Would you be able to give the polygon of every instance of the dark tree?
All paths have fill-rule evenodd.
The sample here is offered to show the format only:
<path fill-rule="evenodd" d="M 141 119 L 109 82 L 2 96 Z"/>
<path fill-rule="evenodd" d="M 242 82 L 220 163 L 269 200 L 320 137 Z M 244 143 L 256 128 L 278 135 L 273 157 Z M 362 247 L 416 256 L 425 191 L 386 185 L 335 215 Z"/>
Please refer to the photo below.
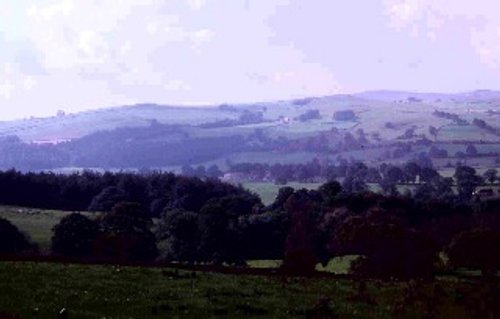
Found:
<path fill-rule="evenodd" d="M 497 180 L 498 179 L 497 174 L 497 170 L 495 169 L 488 169 L 483 175 L 484 179 L 488 181 L 490 184 L 494 184 Z"/>
<path fill-rule="evenodd" d="M 310 109 L 304 113 L 300 115 L 299 114 L 298 120 L 302 122 L 305 122 L 310 120 L 319 119 L 322 117 L 317 109 Z"/>
<path fill-rule="evenodd" d="M 77 213 L 73 213 L 61 219 L 61 221 L 53 227 L 52 246 L 52 252 L 61 255 L 71 257 L 87 257 L 92 254 L 95 242 L 99 234 L 99 228 L 97 222 Z"/>
<path fill-rule="evenodd" d="M 200 232 L 198 226 L 198 214 L 191 212 L 179 210 L 172 210 L 164 213 L 161 218 L 156 233 L 158 239 L 163 242 L 160 246 L 163 250 L 161 254 L 163 259 L 164 258 L 168 260 L 193 262 L 199 259 L 199 253 L 198 248 L 200 244 Z"/>
<path fill-rule="evenodd" d="M 99 223 L 100 229 L 104 235 L 98 240 L 98 250 L 100 257 L 104 257 L 108 254 L 124 261 L 146 261 L 155 259 L 158 254 L 155 237 L 151 230 L 152 222 L 150 218 L 143 210 L 139 203 L 120 202 L 114 206 L 111 212 L 104 214 Z"/>
<path fill-rule="evenodd" d="M 0 217 L 0 255 L 12 255 L 20 253 L 32 251 L 36 248 L 24 234 L 15 226 L 9 221 L 5 219 Z"/>
<path fill-rule="evenodd" d="M 436 141 L 438 133 L 438 130 L 433 126 L 429 126 L 429 131 L 430 135 L 434 137 L 435 142 Z"/>
<path fill-rule="evenodd" d="M 352 121 L 356 120 L 356 117 L 355 113 L 351 110 L 342 110 L 344 111 L 339 111 L 335 112 L 333 118 L 338 121 Z"/>
<path fill-rule="evenodd" d="M 257 196 L 249 195 L 227 196 L 220 198 L 214 198 L 208 201 L 200 210 L 199 227 L 201 237 L 200 242 L 200 250 L 207 261 L 218 263 L 226 262 L 238 264 L 244 263 L 244 258 L 245 253 L 242 248 L 242 243 L 243 239 L 239 225 L 239 219 L 254 212 L 259 210 L 261 206 L 260 200 Z"/>
<path fill-rule="evenodd" d="M 322 197 L 323 201 L 326 205 L 332 205 L 335 200 L 338 194 L 342 193 L 342 187 L 339 182 L 335 181 L 330 181 L 320 186 L 319 191 Z"/>
<path fill-rule="evenodd" d="M 434 169 L 429 167 L 423 167 L 421 170 L 420 174 L 420 178 L 422 182 L 429 182 L 438 177 L 439 177 L 439 173 Z"/>
<path fill-rule="evenodd" d="M 348 176 L 344 180 L 342 184 L 342 188 L 344 193 L 349 193 L 347 194 L 354 193 L 358 193 L 365 192 L 368 188 L 368 187 L 364 180 L 360 178 Z"/>
<path fill-rule="evenodd" d="M 450 264 L 454 267 L 465 267 L 473 269 L 480 269 L 484 277 L 485 276 L 493 276 L 496 271 L 500 269 L 500 232 L 486 229 L 475 229 L 473 230 L 463 232 L 454 237 L 450 244 L 448 246 L 446 252 L 449 258 Z"/>
<path fill-rule="evenodd" d="M 467 166 L 458 166 L 455 171 L 454 175 L 457 185 L 458 194 L 461 200 L 469 200 L 471 199 L 476 188 L 482 184 L 482 179 L 476 174 L 476 170 L 474 168 Z"/>
<path fill-rule="evenodd" d="M 209 166 L 206 172 L 207 177 L 213 178 L 217 178 L 222 176 L 223 174 L 222 172 L 216 164 Z"/>
<path fill-rule="evenodd" d="M 302 190 L 288 198 L 285 208 L 292 218 L 290 230 L 286 239 L 285 248 L 285 253 L 281 270 L 288 274 L 297 275 L 308 275 L 314 272 L 316 264 L 321 260 L 318 248 L 319 233 L 313 217 L 312 206 L 313 203 L 307 191 Z"/>
<path fill-rule="evenodd" d="M 117 187 L 113 186 L 110 186 L 105 188 L 97 195 L 93 198 L 88 208 L 89 211 L 98 212 L 110 211 L 113 207 L 118 203 L 125 200 L 126 196 L 124 192 Z"/>
<path fill-rule="evenodd" d="M 419 165 L 414 162 L 407 162 L 403 168 L 404 179 L 408 182 L 413 183 L 415 183 L 417 176 L 419 176 L 421 172 L 421 169 Z"/>
<path fill-rule="evenodd" d="M 288 199 L 295 191 L 292 187 L 281 187 L 279 190 L 277 195 L 274 201 L 271 205 L 271 209 L 276 210 L 283 210 L 284 205 Z"/>
<path fill-rule="evenodd" d="M 361 259 L 351 265 L 352 271 L 360 275 L 388 278 L 393 277 L 399 278 L 426 277 L 432 276 L 434 263 L 437 259 L 437 248 L 431 240 L 419 233 L 411 231 L 393 222 L 364 217 L 353 217 L 346 220 L 334 235 L 330 248 L 334 255 L 362 255 Z"/>
<path fill-rule="evenodd" d="M 465 152 L 468 157 L 473 157 L 478 155 L 478 152 L 476 147 L 472 144 L 471 144 L 467 146 Z"/>

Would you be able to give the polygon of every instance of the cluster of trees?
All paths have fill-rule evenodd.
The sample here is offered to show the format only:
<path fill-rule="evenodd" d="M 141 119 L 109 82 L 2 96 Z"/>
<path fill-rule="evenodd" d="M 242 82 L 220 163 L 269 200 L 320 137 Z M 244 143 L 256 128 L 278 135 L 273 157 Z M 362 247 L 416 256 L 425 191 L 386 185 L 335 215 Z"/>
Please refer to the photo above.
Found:
<path fill-rule="evenodd" d="M 15 136 L 0 139 L 0 152 L 5 155 L 0 158 L 0 169 L 7 169 L 13 167 L 24 171 L 50 169 L 65 167 L 77 167 L 113 169 L 121 168 L 162 167 L 170 165 L 181 165 L 187 163 L 196 163 L 208 161 L 236 152 L 247 151 L 252 149 L 245 137 L 240 135 L 230 135 L 215 137 L 191 137 L 187 129 L 175 126 L 157 124 L 142 128 L 121 128 L 110 131 L 97 132 L 75 140 L 54 145 L 47 144 L 41 145 L 25 143 Z"/>
<path fill-rule="evenodd" d="M 475 189 L 487 180 L 491 183 L 495 183 L 497 179 L 496 169 L 488 170 L 484 177 L 478 176 L 474 168 L 463 165 L 458 166 L 453 178 L 442 177 L 432 166 L 432 162 L 424 157 L 416 160 L 412 160 L 401 166 L 383 164 L 378 167 L 369 167 L 361 162 L 349 162 L 343 159 L 336 165 L 323 165 L 317 160 L 302 164 L 277 164 L 271 165 L 263 163 L 241 163 L 230 166 L 231 172 L 244 174 L 245 178 L 249 180 L 272 180 L 279 184 L 285 184 L 290 181 L 308 182 L 338 179 L 342 180 L 344 190 L 354 193 L 368 190 L 368 183 L 374 183 L 379 185 L 385 194 L 397 194 L 397 184 L 418 184 L 413 196 L 420 199 L 429 199 L 433 197 L 449 200 L 470 200 Z M 457 197 L 452 189 L 456 183 L 457 189 Z"/>
<path fill-rule="evenodd" d="M 151 217 L 143 211 L 139 203 L 120 202 L 114 206 L 111 211 L 93 219 L 77 213 L 71 214 L 65 217 L 53 228 L 52 249 L 53 254 L 70 258 L 89 258 L 100 261 L 119 262 L 153 261 L 158 255 L 155 236 L 151 229 L 153 224 Z"/>
<path fill-rule="evenodd" d="M 435 110 L 433 113 L 434 116 L 451 120 L 456 124 L 459 125 L 467 125 L 469 124 L 465 119 L 461 118 L 460 117 L 458 114 Z"/>
<path fill-rule="evenodd" d="M 333 119 L 337 121 L 354 121 L 357 119 L 356 115 L 353 110 L 343 110 L 341 111 L 336 111 L 333 116 Z"/>
<path fill-rule="evenodd" d="M 499 135 L 500 133 L 496 128 L 487 123 L 483 120 L 475 118 L 472 123 L 476 126 L 490 133 L 495 135 Z"/>
<path fill-rule="evenodd" d="M 199 209 L 209 199 L 231 195 L 250 194 L 243 188 L 223 183 L 216 179 L 210 179 L 202 180 L 195 177 L 177 176 L 171 173 L 155 172 L 145 172 L 141 174 L 125 173 L 101 173 L 89 171 L 67 175 L 50 173 L 23 173 L 13 170 L 0 172 L 0 204 L 74 211 L 110 211 L 117 203 L 125 201 L 139 203 L 145 212 L 152 216 L 158 216 L 167 207 L 185 209 Z"/>
<path fill-rule="evenodd" d="M 53 228 L 52 253 L 70 258 L 92 258 L 112 262 L 152 261 L 156 260 L 242 264 L 249 259 L 283 259 L 282 271 L 291 274 L 306 274 L 312 272 L 317 263 L 327 263 L 332 257 L 348 255 L 360 256 L 351 266 L 351 271 L 357 275 L 386 278 L 430 277 L 439 269 L 465 267 L 479 269 L 486 275 L 493 275 L 500 266 L 500 217 L 497 212 L 499 200 L 483 202 L 449 202 L 435 198 L 419 199 L 395 194 L 383 195 L 364 190 L 355 193 L 335 181 L 327 182 L 317 190 L 296 190 L 283 186 L 272 205 L 264 206 L 256 195 L 241 191 L 223 194 L 217 193 L 206 194 L 201 184 L 191 192 L 187 186 L 191 180 L 179 178 L 183 187 L 177 188 L 179 205 L 168 205 L 164 207 L 157 222 L 153 223 L 151 217 L 140 203 L 119 202 L 110 209 L 93 217 L 74 213 L 64 218 Z M 29 250 L 33 246 L 10 223 L 0 220 L 0 254 L 6 254 Z M 439 258 L 439 252 L 444 252 L 450 260 L 446 266 Z M 472 174 L 465 167 L 457 175 Z M 210 182 L 200 182 L 210 188 Z M 220 189 L 234 189 L 228 185 Z M 155 191 L 163 192 L 161 186 Z"/>
<path fill-rule="evenodd" d="M 320 112 L 316 109 L 311 109 L 307 111 L 298 116 L 297 119 L 298 120 L 302 122 L 305 122 L 316 119 L 320 119 L 321 117 Z"/>
<path fill-rule="evenodd" d="M 247 110 L 241 113 L 237 119 L 228 119 L 220 120 L 199 125 L 200 127 L 207 128 L 213 128 L 228 127 L 241 125 L 256 124 L 264 122 L 264 116 L 262 112 L 251 112 Z"/>

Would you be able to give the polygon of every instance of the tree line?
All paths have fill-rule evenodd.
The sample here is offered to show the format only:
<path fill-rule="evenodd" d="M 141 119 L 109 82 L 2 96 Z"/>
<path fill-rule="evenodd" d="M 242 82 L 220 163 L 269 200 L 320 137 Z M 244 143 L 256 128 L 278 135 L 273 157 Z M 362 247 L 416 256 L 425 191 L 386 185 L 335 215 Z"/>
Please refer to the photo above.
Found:
<path fill-rule="evenodd" d="M 317 262 L 326 264 L 332 257 L 350 255 L 360 256 L 351 265 L 351 272 L 355 275 L 386 278 L 429 278 L 439 271 L 461 267 L 479 269 L 487 276 L 493 276 L 500 266 L 500 218 L 498 214 L 499 200 L 479 201 L 470 200 L 452 201 L 435 196 L 418 198 L 399 194 L 378 194 L 366 190 L 354 191 L 335 181 L 326 182 L 317 190 L 295 189 L 283 186 L 272 204 L 264 206 L 256 195 L 233 186 L 213 181 L 167 175 L 142 176 L 110 173 L 96 176 L 99 180 L 116 176 L 146 180 L 152 176 L 167 176 L 174 181 L 172 190 L 165 195 L 166 203 L 155 220 L 142 202 L 130 202 L 131 198 L 114 198 L 112 207 L 92 216 L 75 213 L 66 216 L 53 228 L 52 254 L 69 258 L 125 262 L 162 260 L 191 263 L 195 262 L 242 265 L 249 259 L 283 259 L 282 271 L 288 274 L 304 275 L 312 273 Z M 5 254 L 34 250 L 33 244 L 7 221 L 0 219 L 0 253 Z M 152 191 L 164 193 L 160 178 L 148 183 Z M 443 252 L 449 257 L 449 262 L 444 262 L 438 255 Z M 39 179 L 48 177 L 40 174 Z"/>
<path fill-rule="evenodd" d="M 139 203 L 144 211 L 153 217 L 158 217 L 165 207 L 192 210 L 197 210 L 205 204 L 210 199 L 233 195 L 243 195 L 254 196 L 241 187 L 224 183 L 215 178 L 202 178 L 181 176 L 170 173 L 155 171 L 145 171 L 139 174 L 135 173 L 121 172 L 113 173 L 109 172 L 101 173 L 93 171 L 86 171 L 69 174 L 58 174 L 50 172 L 31 173 L 25 173 L 11 169 L 7 171 L 0 171 L 0 204 L 70 211 L 90 211 L 99 212 L 110 211 L 118 202 L 134 202 Z"/>

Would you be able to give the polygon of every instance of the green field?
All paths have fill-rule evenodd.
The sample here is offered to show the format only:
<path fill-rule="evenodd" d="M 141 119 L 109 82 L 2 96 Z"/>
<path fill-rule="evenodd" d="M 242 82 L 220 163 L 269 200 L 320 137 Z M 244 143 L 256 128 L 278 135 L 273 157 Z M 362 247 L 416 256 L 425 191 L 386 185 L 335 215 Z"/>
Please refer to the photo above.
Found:
<path fill-rule="evenodd" d="M 204 272 L 196 272 L 159 268 L 121 267 L 109 265 L 96 266 L 63 264 L 1 262 L 0 267 L 0 316 L 18 315 L 22 318 L 56 318 L 59 311 L 64 308 L 68 310 L 69 318 L 256 318 L 345 318 L 428 318 L 431 314 L 438 318 L 468 318 L 467 309 L 481 303 L 489 305 L 485 288 L 471 281 L 443 278 L 432 283 L 420 283 L 410 290 L 407 283 L 368 281 L 365 293 L 361 293 L 356 282 L 348 279 L 326 278 L 315 279 L 270 277 L 251 275 L 234 275 Z"/>

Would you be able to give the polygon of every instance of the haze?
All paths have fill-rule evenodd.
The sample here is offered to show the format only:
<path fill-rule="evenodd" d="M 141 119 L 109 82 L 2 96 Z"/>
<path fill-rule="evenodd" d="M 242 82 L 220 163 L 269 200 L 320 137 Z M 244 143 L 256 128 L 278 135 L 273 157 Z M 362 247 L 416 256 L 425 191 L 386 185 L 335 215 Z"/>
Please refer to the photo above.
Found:
<path fill-rule="evenodd" d="M 31 116 L 53 115 L 60 109 L 71 112 L 101 107 L 146 102 L 165 104 L 214 104 L 226 102 L 249 102 L 354 92 L 379 89 L 450 92 L 500 88 L 500 6 L 496 0 L 459 1 L 443 0 L 304 1 L 300 0 L 194 0 L 180 1 L 132 0 L 120 1 L 32 0 L 0 1 L 0 120 Z"/>

